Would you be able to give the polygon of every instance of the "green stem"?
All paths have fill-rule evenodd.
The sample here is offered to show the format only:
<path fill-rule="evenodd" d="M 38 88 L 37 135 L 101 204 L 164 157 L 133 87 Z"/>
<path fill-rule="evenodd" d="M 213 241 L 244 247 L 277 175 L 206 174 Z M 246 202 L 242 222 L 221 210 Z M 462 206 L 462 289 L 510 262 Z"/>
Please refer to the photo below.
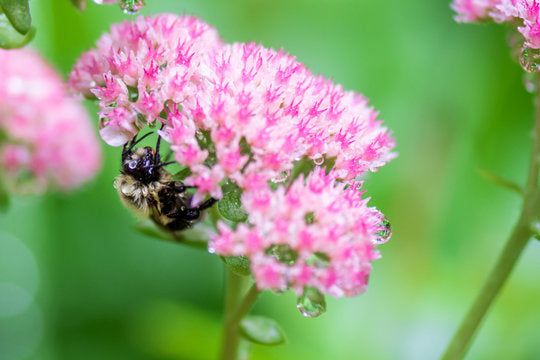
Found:
<path fill-rule="evenodd" d="M 538 176 L 540 164 L 540 93 L 537 91 L 535 99 L 535 121 L 533 133 L 532 151 L 528 177 L 524 193 L 523 207 L 519 219 L 490 274 L 448 346 L 441 360 L 456 360 L 463 359 L 483 318 L 513 269 L 528 241 L 533 235 L 531 224 L 540 214 L 540 190 L 538 186 Z M 540 78 L 537 76 L 537 85 L 540 86 Z"/>
<path fill-rule="evenodd" d="M 240 342 L 239 325 L 241 320 L 249 311 L 256 300 L 259 293 L 260 293 L 255 284 L 247 291 L 242 300 L 242 294 L 247 277 L 234 274 L 231 270 L 227 269 L 227 287 L 225 299 L 225 321 L 220 360 L 237 360 L 238 349 Z"/>

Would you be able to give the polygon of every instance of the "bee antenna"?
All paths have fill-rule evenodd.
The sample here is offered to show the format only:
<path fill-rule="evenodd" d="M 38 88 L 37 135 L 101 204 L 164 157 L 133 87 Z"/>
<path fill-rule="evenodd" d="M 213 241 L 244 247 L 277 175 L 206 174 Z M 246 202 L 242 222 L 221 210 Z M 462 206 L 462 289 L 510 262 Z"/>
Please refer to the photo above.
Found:
<path fill-rule="evenodd" d="M 160 149 L 161 137 L 158 132 L 158 137 L 156 145 L 156 151 L 154 161 L 157 164 L 161 163 L 160 162 Z M 161 131 L 163 129 L 165 124 L 162 124 L 160 128 Z"/>
<path fill-rule="evenodd" d="M 161 167 L 169 165 L 176 163 L 176 161 L 172 161 L 168 162 L 162 163 L 158 165 L 157 166 Z"/>
<path fill-rule="evenodd" d="M 142 140 L 152 134 L 152 132 L 151 132 L 142 136 L 141 138 L 137 139 L 136 138 L 136 137 L 132 140 L 128 148 L 127 149 L 125 144 L 124 146 L 123 153 L 128 152 L 132 150 L 134 146 L 141 142 Z"/>

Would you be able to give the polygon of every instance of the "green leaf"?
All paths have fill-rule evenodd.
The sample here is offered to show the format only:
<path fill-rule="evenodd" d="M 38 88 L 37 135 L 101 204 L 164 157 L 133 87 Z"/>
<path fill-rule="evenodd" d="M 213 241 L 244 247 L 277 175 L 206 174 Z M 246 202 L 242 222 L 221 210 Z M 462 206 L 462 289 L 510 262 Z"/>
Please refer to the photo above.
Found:
<path fill-rule="evenodd" d="M 173 181 L 182 181 L 191 174 L 191 171 L 189 167 L 186 167 L 184 168 L 173 175 L 170 180 Z"/>
<path fill-rule="evenodd" d="M 22 35 L 14 29 L 8 20 L 5 14 L 0 14 L 0 48 L 7 49 L 13 49 L 20 48 L 24 46 L 34 38 L 36 31 L 34 27 L 31 28 L 26 35 Z"/>
<path fill-rule="evenodd" d="M 521 195 L 523 195 L 523 189 L 517 184 L 504 178 L 499 175 L 487 170 L 483 169 L 478 169 L 478 172 L 487 180 L 495 184 L 506 188 L 516 192 L 520 194 Z"/>
<path fill-rule="evenodd" d="M 270 346 L 276 346 L 285 343 L 286 339 L 283 332 L 275 320 L 261 316 L 247 316 L 241 321 L 240 330 L 244 338 L 254 343 Z"/>
<path fill-rule="evenodd" d="M 532 220 L 530 224 L 530 229 L 532 230 L 533 234 L 533 238 L 537 239 L 535 240 L 540 240 L 540 219 L 535 219 L 537 220 Z"/>
<path fill-rule="evenodd" d="M 20 34 L 25 35 L 30 31 L 31 27 L 31 17 L 29 7 L 28 0 L 0 0 L 0 6 L 12 25 Z"/>
<path fill-rule="evenodd" d="M 221 215 L 226 219 L 236 222 L 242 222 L 247 220 L 248 216 L 246 212 L 242 207 L 241 198 L 242 190 L 234 183 L 228 183 L 223 186 L 223 197 L 218 203 L 218 209 Z"/>
<path fill-rule="evenodd" d="M 6 188 L 5 187 L 3 181 L 3 180 L 0 176 L 0 212 L 2 213 L 6 213 L 9 208 L 10 200 L 9 195 Z"/>
<path fill-rule="evenodd" d="M 209 240 L 208 233 L 196 226 L 193 228 L 177 232 L 167 231 L 159 227 L 151 220 L 145 220 L 135 224 L 135 230 L 149 237 L 172 242 L 177 242 L 192 247 L 206 250 Z"/>
<path fill-rule="evenodd" d="M 87 7 L 87 0 L 71 0 L 71 3 L 80 11 L 85 11 Z"/>
<path fill-rule="evenodd" d="M 250 265 L 250 261 L 248 257 L 242 256 L 235 257 L 231 256 L 222 256 L 221 258 L 226 265 L 228 266 L 231 271 L 238 275 L 247 276 L 251 274 Z"/>

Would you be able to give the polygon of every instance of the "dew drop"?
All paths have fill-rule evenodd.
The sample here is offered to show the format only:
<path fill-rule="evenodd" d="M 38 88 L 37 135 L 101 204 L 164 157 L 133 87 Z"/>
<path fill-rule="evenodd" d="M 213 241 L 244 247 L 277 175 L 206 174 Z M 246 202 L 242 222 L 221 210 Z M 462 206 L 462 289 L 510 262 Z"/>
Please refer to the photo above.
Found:
<path fill-rule="evenodd" d="M 291 171 L 289 170 L 285 171 L 283 171 L 279 176 L 273 179 L 272 178 L 272 182 L 276 183 L 280 183 L 285 182 L 290 175 Z"/>
<path fill-rule="evenodd" d="M 208 249 L 208 253 L 213 254 L 217 251 L 213 248 L 211 247 L 210 247 Z"/>
<path fill-rule="evenodd" d="M 534 93 L 536 90 L 536 85 L 535 78 L 534 74 L 530 73 L 524 73 L 523 78 L 523 83 L 525 88 L 527 92 L 532 93 Z"/>
<path fill-rule="evenodd" d="M 520 64 L 525 71 L 532 73 L 540 71 L 540 49 L 533 49 L 525 46 L 521 49 L 521 53 L 519 58 Z"/>
<path fill-rule="evenodd" d="M 315 164 L 315 165 L 319 166 L 323 164 L 324 162 L 324 158 L 322 154 L 318 153 L 314 155 L 311 158 Z"/>
<path fill-rule="evenodd" d="M 120 7 L 126 15 L 127 14 L 135 14 L 139 12 L 144 6 L 145 4 L 143 0 L 120 0 L 119 3 Z"/>
<path fill-rule="evenodd" d="M 293 265 L 298 258 L 298 253 L 291 249 L 289 245 L 272 245 L 265 250 L 266 254 L 272 256 L 276 260 L 281 263 L 288 265 Z"/>
<path fill-rule="evenodd" d="M 382 244 L 387 242 L 390 238 L 392 234 L 391 224 L 389 220 L 388 219 L 384 219 L 381 223 L 377 224 L 380 230 L 375 233 L 376 237 L 374 239 L 374 243 L 377 244 Z"/>
<path fill-rule="evenodd" d="M 316 288 L 308 286 L 304 288 L 302 295 L 298 298 L 297 307 L 300 311 L 305 317 L 316 317 L 320 315 L 326 311 L 326 303 L 324 295 L 319 292 Z"/>
<path fill-rule="evenodd" d="M 93 0 L 93 2 L 99 5 L 102 5 L 103 4 L 103 0 Z"/>
<path fill-rule="evenodd" d="M 116 178 L 118 177 L 114 178 L 113 183 L 113 187 L 116 189 L 118 189 L 118 178 Z"/>
<path fill-rule="evenodd" d="M 538 240 L 540 240 L 540 221 L 538 218 L 537 220 L 533 220 L 530 225 L 530 229 L 531 229 L 533 233 L 533 237 Z"/>

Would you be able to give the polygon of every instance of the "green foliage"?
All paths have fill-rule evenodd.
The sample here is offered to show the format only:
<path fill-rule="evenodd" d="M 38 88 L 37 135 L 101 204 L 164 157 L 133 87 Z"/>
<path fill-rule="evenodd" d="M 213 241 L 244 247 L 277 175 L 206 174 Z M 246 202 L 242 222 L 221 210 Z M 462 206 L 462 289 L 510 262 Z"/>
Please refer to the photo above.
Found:
<path fill-rule="evenodd" d="M 186 167 L 185 167 L 173 175 L 171 178 L 172 181 L 182 181 L 190 175 L 191 175 L 191 171 L 190 168 Z"/>
<path fill-rule="evenodd" d="M 229 182 L 222 187 L 223 191 L 223 198 L 219 201 L 217 205 L 219 212 L 224 218 L 234 222 L 242 222 L 247 220 L 248 216 L 246 212 L 243 208 L 241 202 L 241 197 L 242 191 L 234 182 Z"/>
<path fill-rule="evenodd" d="M 87 0 L 71 0 L 71 3 L 80 11 L 85 11 L 87 7 Z"/>
<path fill-rule="evenodd" d="M 26 34 L 22 35 L 11 25 L 7 18 L 5 14 L 0 14 L 0 48 L 7 49 L 13 49 L 20 48 L 24 46 L 34 38 L 36 31 L 32 26 Z"/>
<path fill-rule="evenodd" d="M 533 236 L 536 240 L 540 240 L 540 219 L 536 219 L 536 220 L 531 222 L 530 227 L 533 232 Z"/>
<path fill-rule="evenodd" d="M 487 180 L 495 184 L 500 186 L 518 193 L 518 194 L 523 195 L 523 191 L 522 187 L 515 183 L 506 179 L 499 175 L 490 171 L 483 169 L 478 169 L 478 172 Z"/>
<path fill-rule="evenodd" d="M 26 35 L 30 31 L 31 27 L 31 17 L 29 7 L 29 0 L 0 0 L 0 6 L 4 13 L 7 17 L 14 28 L 22 35 Z"/>
<path fill-rule="evenodd" d="M 236 274 L 246 276 L 251 274 L 250 265 L 250 259 L 244 256 L 233 257 L 225 256 L 220 257 L 230 270 Z"/>
<path fill-rule="evenodd" d="M 0 213 L 6 212 L 9 208 L 10 201 L 9 196 L 9 195 L 3 181 L 2 176 L 0 176 Z"/>
<path fill-rule="evenodd" d="M 285 334 L 276 321 L 267 317 L 250 315 L 252 316 L 247 316 L 240 322 L 240 331 L 244 338 L 254 343 L 269 346 L 273 346 L 280 345 L 286 342 Z"/>
<path fill-rule="evenodd" d="M 209 239 L 209 235 L 204 230 L 197 226 L 196 227 L 177 232 L 173 232 L 167 231 L 159 227 L 151 220 L 145 220 L 135 224 L 135 230 L 149 237 L 162 240 L 176 242 L 192 247 L 206 250 Z"/>

